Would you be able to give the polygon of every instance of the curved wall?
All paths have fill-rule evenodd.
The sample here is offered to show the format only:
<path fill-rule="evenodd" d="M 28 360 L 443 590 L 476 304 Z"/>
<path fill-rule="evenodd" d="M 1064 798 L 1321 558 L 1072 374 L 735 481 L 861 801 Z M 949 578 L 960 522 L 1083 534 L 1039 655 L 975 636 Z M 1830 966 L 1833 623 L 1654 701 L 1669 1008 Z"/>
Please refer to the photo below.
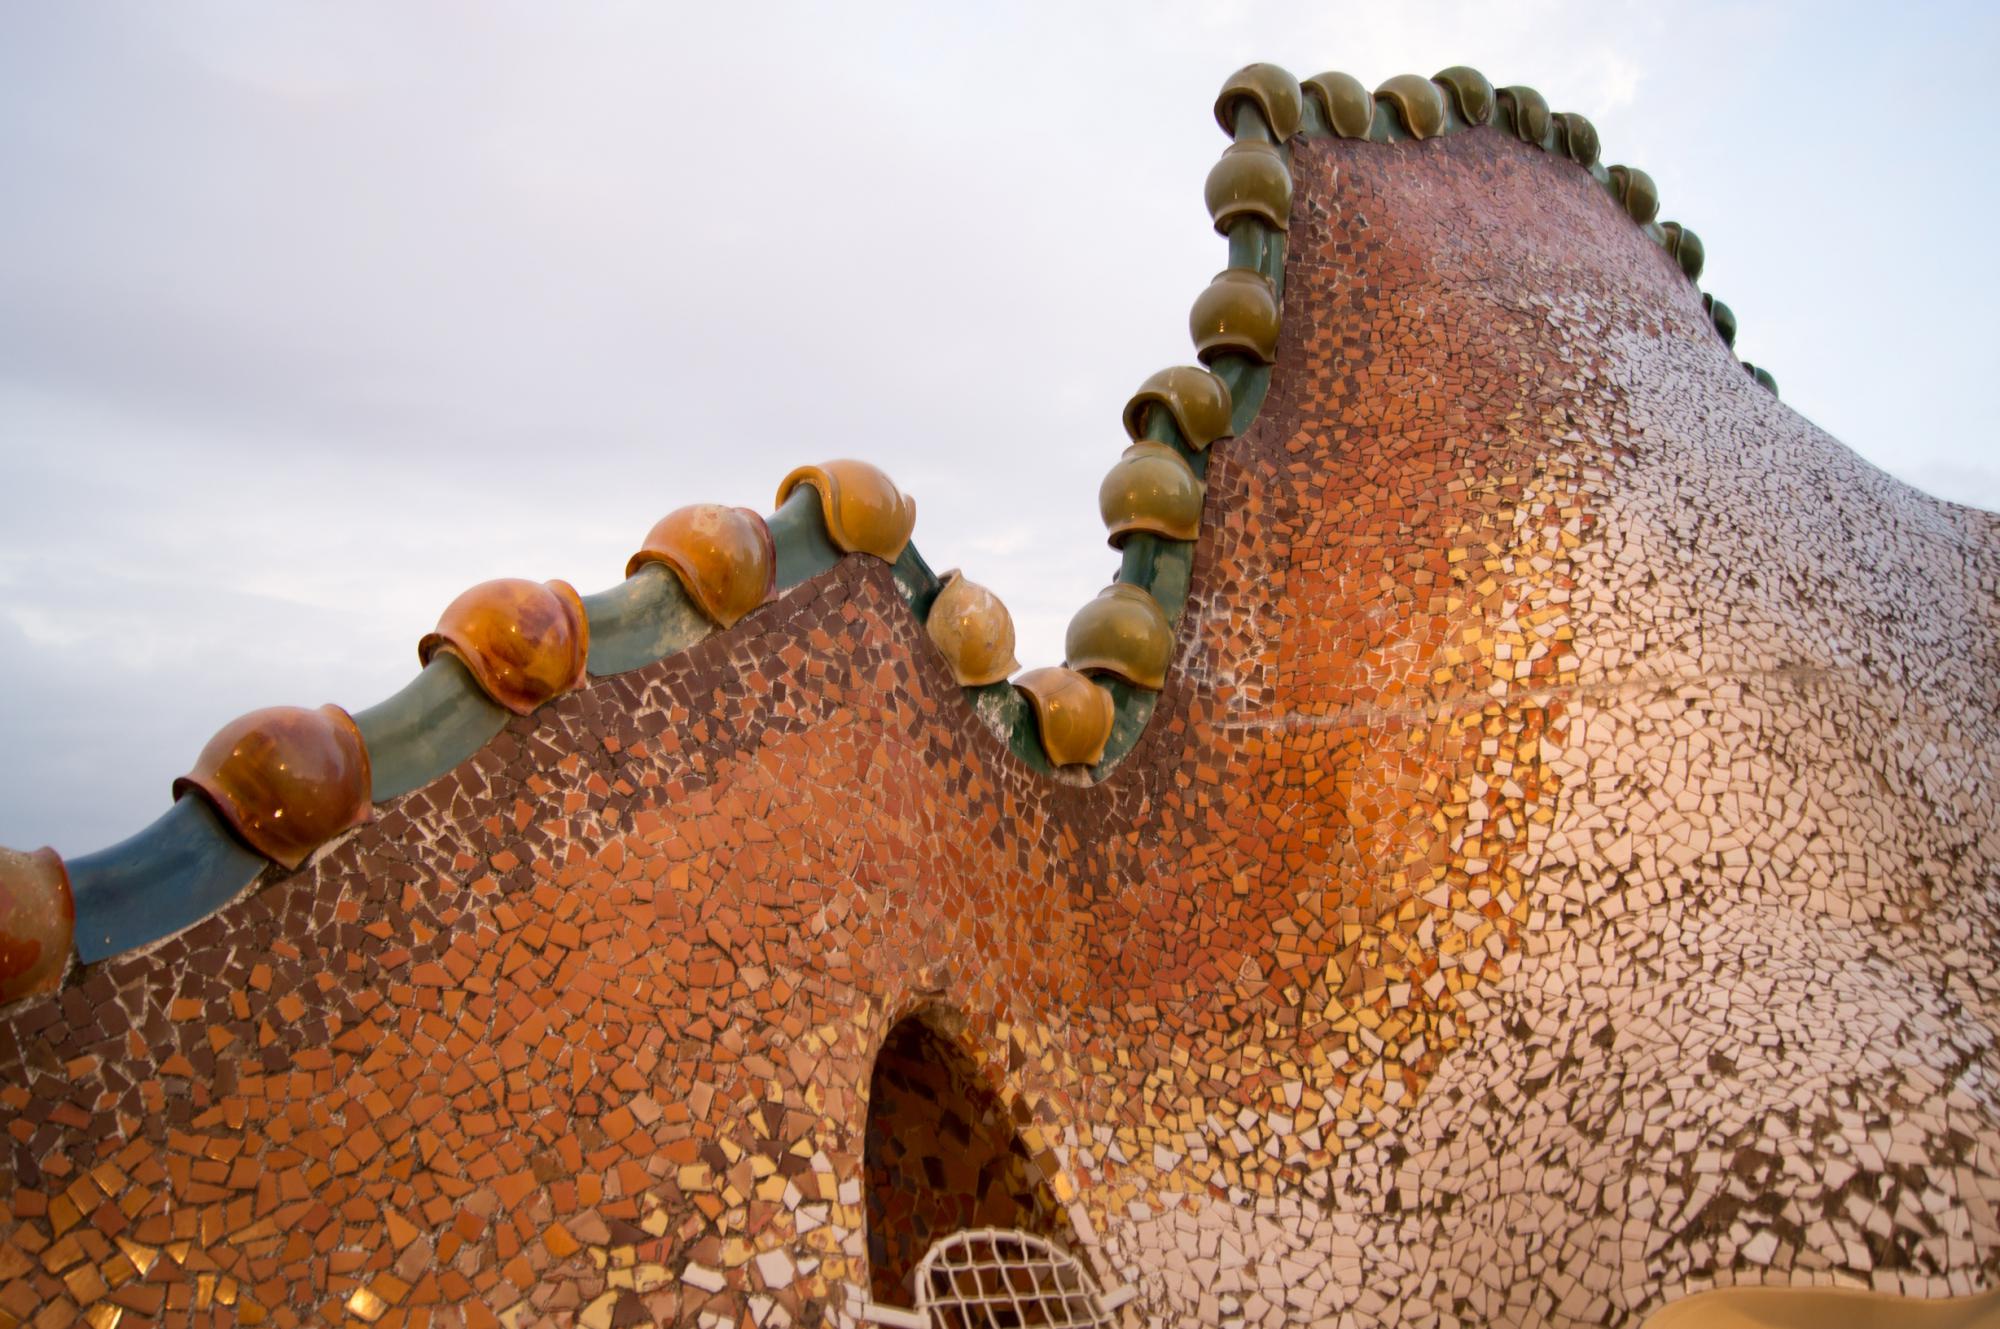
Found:
<path fill-rule="evenodd" d="M 1143 1312 L 1166 1323 L 1632 1323 L 1686 1289 L 1720 1282 L 1853 1283 L 1930 1298 L 1987 1287 L 2000 1260 L 1996 999 L 1997 519 L 1932 502 L 1871 470 L 1757 386 L 1730 355 L 1674 263 L 1576 166 L 1482 127 L 1420 144 L 1297 138 L 1280 361 L 1256 427 L 1215 451 L 1178 665 L 1137 748 L 1098 786 L 1054 782 L 1022 765 L 977 718 L 880 563 L 854 556 L 682 653 L 559 698 L 293 873 L 148 951 L 114 958 L 0 1018 L 0 1113 L 8 1132 L 0 1304 L 11 1314 L 111 1304 L 150 1316 L 225 1305 L 238 1319 L 580 1317 L 588 1324 L 754 1317 L 843 1322 L 868 1288 L 862 1174 L 870 1069 L 898 1013 L 949 1003 L 1101 1282 L 1135 1282 Z"/>
<path fill-rule="evenodd" d="M 1970 1292 L 1992 1276 L 2000 1128 L 1994 1095 L 1995 768 L 2000 758 L 1996 518 L 1936 502 L 1878 473 L 1757 387 L 1728 353 L 1678 269 L 1565 163 L 1478 130 L 1423 144 L 1294 143 L 1295 203 L 1281 360 L 1263 418 L 1210 473 L 1213 558 L 1196 571 L 1198 699 L 1191 742 L 1216 772 L 1187 856 L 1148 869 L 1207 966 L 1154 991 L 1188 1057 L 1139 1094 L 1136 1130 L 1155 1141 L 1155 1184 L 1175 1195 L 1112 1227 L 1120 1251 L 1192 1255 L 1172 1306 L 1184 1322 L 1310 1320 L 1621 1323 L 1687 1288 L 1722 1282 L 1860 1283 L 1923 1297 Z M 1152 969 L 1124 949 L 1107 960 L 1140 985 Z"/>

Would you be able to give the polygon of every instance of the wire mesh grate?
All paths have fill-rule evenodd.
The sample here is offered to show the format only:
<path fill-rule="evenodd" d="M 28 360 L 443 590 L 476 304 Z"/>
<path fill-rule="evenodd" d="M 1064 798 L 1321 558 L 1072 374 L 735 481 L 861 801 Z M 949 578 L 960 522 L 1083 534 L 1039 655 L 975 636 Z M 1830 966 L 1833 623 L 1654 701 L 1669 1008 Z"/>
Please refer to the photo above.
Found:
<path fill-rule="evenodd" d="M 931 1246 L 916 1270 L 917 1307 L 940 1329 L 1104 1329 L 1114 1324 L 1088 1274 L 1074 1257 L 1042 1238 L 1020 1231 L 987 1228 L 956 1232 Z"/>

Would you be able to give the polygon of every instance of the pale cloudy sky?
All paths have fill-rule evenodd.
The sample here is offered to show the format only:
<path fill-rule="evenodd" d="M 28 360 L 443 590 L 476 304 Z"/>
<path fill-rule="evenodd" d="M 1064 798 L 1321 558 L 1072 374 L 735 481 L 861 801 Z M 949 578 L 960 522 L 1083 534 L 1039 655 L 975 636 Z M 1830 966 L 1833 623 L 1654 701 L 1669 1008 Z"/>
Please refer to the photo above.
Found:
<path fill-rule="evenodd" d="M 1738 311 L 1741 353 L 1775 373 L 1788 402 L 1902 478 L 1959 501 L 2000 507 L 1986 389 L 1994 377 L 1995 181 L 1988 102 L 2000 11 L 1981 5 L 1475 3 L 905 5 L 0 3 L 0 844 L 88 853 L 146 824 L 208 735 L 241 710 L 276 703 L 370 705 L 414 674 L 416 641 L 458 590 L 491 576 L 564 577 L 588 592 L 612 584 L 651 521 L 682 502 L 718 500 L 764 508 L 790 466 L 843 454 L 878 460 L 921 502 L 917 541 L 935 568 L 962 565 L 1014 608 L 1026 665 L 1057 661 L 1068 614 L 1111 575 L 1094 488 L 1122 444 L 1119 407 L 1147 372 L 1188 358 L 1185 309 L 1225 257 L 1200 201 L 1204 174 L 1224 144 L 1208 109 L 1221 78 L 1251 59 L 1380 79 L 1466 62 L 1594 119 L 1610 160 L 1642 165 L 1709 252 L 1703 283 Z"/>

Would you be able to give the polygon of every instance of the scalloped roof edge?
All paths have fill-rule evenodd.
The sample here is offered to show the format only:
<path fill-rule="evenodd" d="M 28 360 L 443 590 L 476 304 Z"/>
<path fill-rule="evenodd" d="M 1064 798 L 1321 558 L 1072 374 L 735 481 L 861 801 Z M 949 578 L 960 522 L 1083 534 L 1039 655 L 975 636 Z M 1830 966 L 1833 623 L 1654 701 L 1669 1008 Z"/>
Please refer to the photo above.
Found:
<path fill-rule="evenodd" d="M 1132 594 L 1090 602 L 1072 623 L 1066 653 L 1079 660 L 981 684 L 952 652 L 978 650 L 1011 661 L 1012 621 L 990 592 L 952 597 L 947 613 L 972 617 L 933 625 L 942 581 L 910 541 L 915 505 L 866 462 L 834 461 L 787 475 L 772 516 L 700 503 L 661 520 L 616 587 L 580 598 L 564 583 L 487 582 L 455 600 L 424 647 L 424 669 L 393 697 L 350 716 L 335 707 L 254 712 L 224 726 L 157 821 L 123 842 L 66 863 L 51 851 L 0 856 L 0 942 L 26 932 L 28 960 L 0 973 L 0 1003 L 58 989 L 73 966 L 154 947 L 255 889 L 278 860 L 254 849 L 275 812 L 325 829 L 297 855 L 299 868 L 371 818 L 373 808 L 429 784 L 479 752 L 508 722 L 596 678 L 649 666 L 723 631 L 751 610 L 859 554 L 887 562 L 898 591 L 950 665 L 976 715 L 1023 764 L 1052 778 L 1085 784 L 1109 777 L 1146 731 L 1163 680 L 1148 660 L 1122 660 L 1097 648 L 1093 615 L 1131 611 Z M 1276 65 L 1253 64 L 1225 79 L 1214 113 L 1232 142 L 1206 188 L 1212 217 L 1228 243 L 1229 265 L 1195 301 L 1189 328 L 1202 364 L 1163 370 L 1143 383 L 1123 412 L 1133 446 L 1108 477 L 1099 498 L 1123 561 L 1116 582 L 1153 602 L 1148 651 L 1165 650 L 1171 677 L 1199 530 L 1184 532 L 1187 481 L 1200 488 L 1212 442 L 1246 432 L 1261 411 L 1275 360 L 1291 199 L 1289 142 L 1298 135 L 1386 142 L 1433 139 L 1487 125 L 1578 164 L 1697 283 L 1704 251 L 1693 230 L 1657 219 L 1657 191 L 1643 170 L 1600 163 L 1595 128 L 1579 114 L 1552 112 L 1532 88 L 1494 86 L 1475 70 L 1455 65 L 1428 79 L 1398 74 L 1370 92 L 1348 75 L 1328 72 L 1301 82 Z M 352 736 L 360 736 L 358 801 L 345 806 L 296 806 L 309 797 L 273 771 L 287 760 L 349 761 L 334 772 L 355 787 Z M 1146 511 L 1146 494 L 1115 490 L 1121 472 L 1151 476 L 1150 492 L 1180 495 L 1173 519 Z M 534 643 L 527 659 L 503 658 L 488 635 L 496 622 Z M 1735 317 L 1725 304 L 1702 297 L 1719 337 L 1733 349 Z M 1746 372 L 1775 393 L 1769 374 L 1746 363 Z"/>

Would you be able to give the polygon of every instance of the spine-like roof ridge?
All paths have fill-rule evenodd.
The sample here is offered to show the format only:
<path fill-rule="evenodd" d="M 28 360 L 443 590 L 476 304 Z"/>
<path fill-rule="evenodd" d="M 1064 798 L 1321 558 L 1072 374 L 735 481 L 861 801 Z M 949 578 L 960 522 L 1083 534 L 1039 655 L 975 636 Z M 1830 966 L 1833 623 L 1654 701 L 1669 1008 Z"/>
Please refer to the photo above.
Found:
<path fill-rule="evenodd" d="M 161 818 L 126 841 L 66 863 L 52 851 L 0 852 L 0 1002 L 56 989 L 68 968 L 153 944 L 195 923 L 281 869 L 289 872 L 372 817 L 374 807 L 426 785 L 480 751 L 506 724 L 599 677 L 645 667 L 691 647 L 850 555 L 882 560 L 977 714 L 1025 764 L 1057 779 L 1102 780 L 1141 737 L 1170 674 L 1200 529 L 1210 446 L 1245 432 L 1262 407 L 1277 354 L 1292 193 L 1290 142 L 1300 135 L 1386 142 L 1424 140 L 1488 126 L 1576 163 L 1696 282 L 1704 251 L 1693 230 L 1658 217 L 1657 189 L 1643 170 L 1600 163 L 1597 131 L 1581 114 L 1552 112 L 1533 88 L 1495 87 L 1478 71 L 1455 65 L 1429 79 L 1399 74 L 1373 90 L 1340 72 L 1299 80 L 1272 64 L 1251 64 L 1226 79 L 1213 109 L 1230 142 L 1205 183 L 1207 206 L 1228 247 L 1228 264 L 1194 300 L 1189 329 L 1200 364 L 1165 368 L 1143 382 L 1122 411 L 1129 445 L 1100 485 L 1100 509 L 1122 562 L 1116 581 L 1078 611 L 1066 634 L 1064 663 L 1017 672 L 1012 621 L 1000 599 L 955 570 L 936 576 L 912 543 L 916 504 L 870 463 L 840 459 L 794 469 L 779 486 L 773 515 L 703 502 L 672 511 L 651 529 L 617 587 L 583 596 L 564 582 L 482 582 L 453 601 L 418 648 L 423 671 L 397 694 L 369 709 L 267 707 L 224 725 L 174 787 L 175 802 Z M 1726 305 L 1703 296 L 1718 335 L 1733 345 L 1736 320 Z M 1775 392 L 1767 372 L 1744 367 Z"/>

